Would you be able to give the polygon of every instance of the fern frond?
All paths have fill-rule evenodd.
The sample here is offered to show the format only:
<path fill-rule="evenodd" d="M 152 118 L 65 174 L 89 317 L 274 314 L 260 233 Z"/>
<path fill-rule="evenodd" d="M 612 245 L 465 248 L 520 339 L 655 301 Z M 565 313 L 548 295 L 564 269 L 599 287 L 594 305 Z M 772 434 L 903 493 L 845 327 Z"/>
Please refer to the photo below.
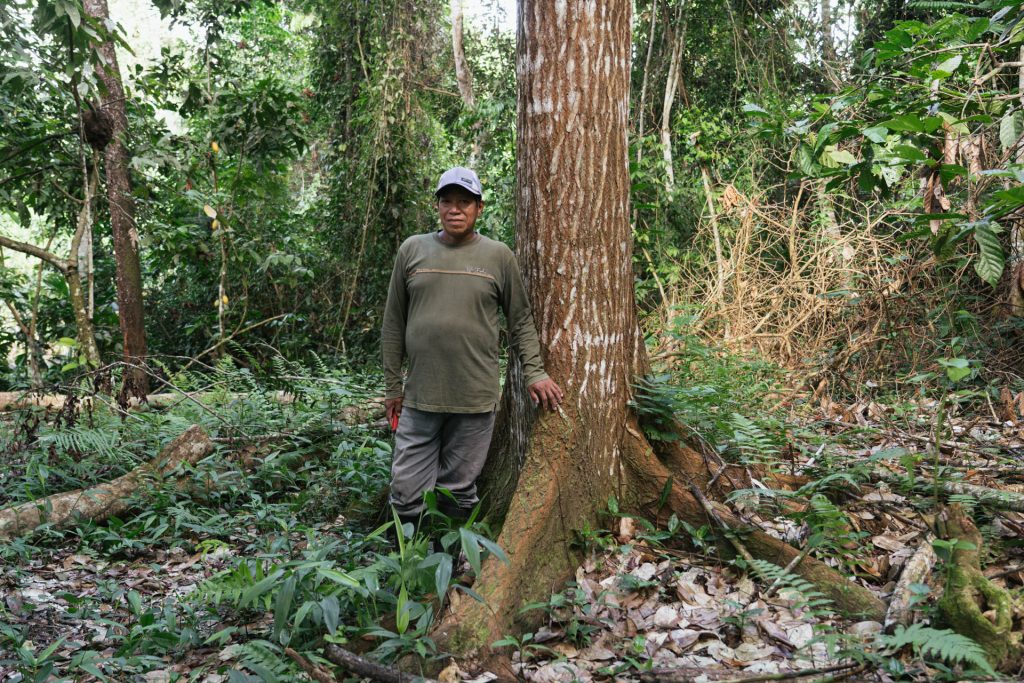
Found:
<path fill-rule="evenodd" d="M 930 655 L 949 662 L 969 664 L 990 675 L 995 673 L 989 663 L 981 646 L 972 639 L 947 629 L 935 629 L 916 623 L 908 627 L 898 627 L 892 635 L 879 635 L 879 641 L 882 646 L 893 652 L 909 645 L 920 656 L 924 658 Z"/>

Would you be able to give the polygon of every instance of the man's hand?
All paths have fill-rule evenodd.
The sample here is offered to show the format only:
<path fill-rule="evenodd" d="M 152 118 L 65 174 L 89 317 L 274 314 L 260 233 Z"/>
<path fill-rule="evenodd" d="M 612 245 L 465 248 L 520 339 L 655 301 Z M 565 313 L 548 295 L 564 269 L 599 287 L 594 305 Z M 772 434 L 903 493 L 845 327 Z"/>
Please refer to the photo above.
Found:
<path fill-rule="evenodd" d="M 404 397 L 397 397 L 384 400 L 385 410 L 388 425 L 395 425 L 401 413 Z"/>
<path fill-rule="evenodd" d="M 548 410 L 553 411 L 557 409 L 564 396 L 562 391 L 558 385 L 552 380 L 548 378 L 536 382 L 527 388 L 529 394 L 535 405 L 539 404 Z"/>

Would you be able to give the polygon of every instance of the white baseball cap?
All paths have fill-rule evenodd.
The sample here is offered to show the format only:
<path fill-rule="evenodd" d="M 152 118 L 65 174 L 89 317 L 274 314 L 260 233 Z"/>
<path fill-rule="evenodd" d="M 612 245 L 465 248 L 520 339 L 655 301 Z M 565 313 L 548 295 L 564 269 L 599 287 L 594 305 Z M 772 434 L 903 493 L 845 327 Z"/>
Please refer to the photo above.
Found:
<path fill-rule="evenodd" d="M 463 167 L 453 167 L 442 174 L 439 180 L 435 193 L 435 197 L 439 196 L 442 190 L 446 187 L 453 185 L 459 186 L 467 190 L 478 197 L 482 199 L 482 189 L 480 181 L 477 175 L 473 170 Z"/>

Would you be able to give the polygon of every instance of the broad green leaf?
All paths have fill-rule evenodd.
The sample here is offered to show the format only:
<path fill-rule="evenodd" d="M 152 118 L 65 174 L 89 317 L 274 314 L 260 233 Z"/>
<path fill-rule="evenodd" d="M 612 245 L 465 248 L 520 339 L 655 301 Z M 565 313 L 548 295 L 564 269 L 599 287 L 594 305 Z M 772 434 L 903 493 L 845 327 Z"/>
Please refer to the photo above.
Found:
<path fill-rule="evenodd" d="M 936 65 L 931 77 L 939 79 L 946 78 L 952 75 L 960 65 L 962 61 L 962 55 L 955 55 Z"/>
<path fill-rule="evenodd" d="M 751 115 L 764 116 L 769 116 L 768 112 L 763 108 L 755 104 L 751 103 L 745 103 L 742 107 L 743 112 Z"/>
<path fill-rule="evenodd" d="M 813 153 L 810 147 L 805 144 L 801 144 L 797 151 L 797 163 L 802 174 L 806 176 L 812 176 L 816 175 L 816 165 L 813 158 Z"/>
<path fill-rule="evenodd" d="M 903 159 L 916 162 L 923 162 L 929 158 L 917 148 L 910 145 L 895 145 L 893 148 L 893 152 Z"/>
<path fill-rule="evenodd" d="M 981 223 L 975 225 L 974 236 L 979 248 L 979 254 L 974 263 L 975 269 L 978 275 L 991 286 L 995 286 L 998 282 L 1005 266 L 1005 257 L 996 231 L 991 224 Z"/>
<path fill-rule="evenodd" d="M 922 133 L 926 132 L 925 124 L 920 117 L 912 114 L 904 114 L 882 123 L 887 129 L 905 132 L 909 132 Z"/>
<path fill-rule="evenodd" d="M 324 626 L 332 636 L 338 629 L 340 622 L 340 608 L 338 600 L 335 596 L 329 596 L 321 601 L 320 606 L 323 614 Z"/>
<path fill-rule="evenodd" d="M 435 573 L 435 588 L 438 599 L 442 600 L 448 589 L 452 575 L 452 560 L 451 556 L 444 554 L 438 563 Z"/>
<path fill-rule="evenodd" d="M 79 10 L 75 3 L 71 2 L 63 3 L 65 12 L 76 30 L 81 24 L 81 18 Z"/>
<path fill-rule="evenodd" d="M 846 150 L 838 149 L 827 151 L 827 153 L 836 163 L 849 166 L 858 163 L 857 159 L 853 154 Z"/>
<path fill-rule="evenodd" d="M 863 132 L 864 136 L 873 142 L 883 144 L 886 142 L 888 130 L 885 126 L 873 126 L 865 129 Z"/>
<path fill-rule="evenodd" d="M 332 569 L 322 567 L 318 567 L 317 572 L 319 576 L 326 578 L 342 586 L 353 588 L 360 588 L 360 583 L 349 574 Z"/>
<path fill-rule="evenodd" d="M 400 588 L 398 599 L 396 606 L 396 631 L 400 634 L 404 634 L 408 627 L 411 616 L 407 590 L 404 584 Z"/>
<path fill-rule="evenodd" d="M 1000 121 L 999 130 L 999 139 L 1004 152 L 1015 145 L 1022 132 L 1021 119 L 1022 112 L 1020 110 L 1006 113 Z"/>
<path fill-rule="evenodd" d="M 476 574 L 479 575 L 481 568 L 481 563 L 479 547 L 477 541 L 476 534 L 463 527 L 459 529 L 462 550 L 466 555 L 468 561 Z"/>
<path fill-rule="evenodd" d="M 296 577 L 293 573 L 284 583 L 277 595 L 274 614 L 273 633 L 274 638 L 283 644 L 287 644 L 288 637 L 285 628 L 287 624 L 296 587 Z"/>

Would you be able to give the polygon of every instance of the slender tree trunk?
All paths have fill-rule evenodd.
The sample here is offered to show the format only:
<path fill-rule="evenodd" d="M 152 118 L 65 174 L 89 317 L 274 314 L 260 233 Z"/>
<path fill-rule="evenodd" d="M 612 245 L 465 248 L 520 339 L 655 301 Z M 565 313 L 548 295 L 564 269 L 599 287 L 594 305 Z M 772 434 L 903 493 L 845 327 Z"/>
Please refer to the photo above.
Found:
<path fill-rule="evenodd" d="M 102 99 L 103 110 L 112 122 L 112 138 L 104 150 L 106 183 L 111 226 L 116 262 L 116 279 L 120 326 L 122 332 L 125 361 L 132 366 L 144 366 L 147 353 L 144 324 L 143 295 L 137 227 L 135 221 L 135 206 L 130 187 L 129 169 L 130 157 L 125 145 L 128 126 L 124 92 L 114 44 L 109 39 L 97 47 L 106 65 L 98 65 L 96 70 L 105 90 Z M 144 397 L 148 392 L 148 377 L 142 369 L 131 369 L 125 373 L 125 396 Z M 102 24 L 110 18 L 106 0 L 84 0 L 84 11 Z"/>
<path fill-rule="evenodd" d="M 643 140 L 645 129 L 645 108 L 651 61 L 653 51 L 658 4 L 656 0 L 652 0 L 647 50 L 643 70 L 640 93 L 637 110 L 637 139 L 636 156 L 638 165 L 642 159 Z"/>
<path fill-rule="evenodd" d="M 473 89 L 472 75 L 465 55 L 463 37 L 463 15 L 462 0 L 451 0 L 451 11 L 453 52 L 456 75 L 459 91 L 466 109 L 475 109 L 475 100 Z"/>
<path fill-rule="evenodd" d="M 526 0 L 519 5 L 518 54 L 517 254 L 525 277 L 549 373 L 565 390 L 566 399 L 557 413 L 538 415 L 527 399 L 520 371 L 513 364 L 505 390 L 496 438 L 481 487 L 492 517 L 505 519 L 498 540 L 509 556 L 509 565 L 489 558 L 473 587 L 488 603 L 454 598 L 451 612 L 434 634 L 443 648 L 459 653 L 485 646 L 524 623 L 518 607 L 561 588 L 581 559 L 569 548 L 574 530 L 597 524 L 597 513 L 615 495 L 624 509 L 654 516 L 661 493 L 667 490 L 670 510 L 699 527 L 713 514 L 717 523 L 743 532 L 748 553 L 784 565 L 798 556 L 797 550 L 748 526 L 723 506 L 704 501 L 699 489 L 708 489 L 712 475 L 702 455 L 680 445 L 667 446 L 661 457 L 653 453 L 628 405 L 635 376 L 649 371 L 635 310 L 629 217 L 628 108 L 631 0 L 568 0 L 565 4 Z M 795 570 L 816 583 L 843 608 L 881 620 L 885 606 L 867 590 L 853 584 L 821 562 L 807 556 Z"/>
<path fill-rule="evenodd" d="M 666 170 L 665 190 L 671 194 L 674 190 L 674 180 L 673 155 L 671 135 L 671 114 L 680 78 L 681 61 L 686 34 L 685 27 L 681 26 L 683 3 L 680 3 L 677 9 L 674 26 L 675 34 L 664 93 L 660 134 L 663 154 Z"/>
<path fill-rule="evenodd" d="M 835 46 L 832 34 L 832 24 L 830 0 L 821 0 L 820 4 L 821 18 L 822 50 L 822 57 L 827 65 L 833 63 L 836 58 Z"/>
<path fill-rule="evenodd" d="M 462 0 L 450 0 L 451 10 L 453 55 L 458 86 L 465 110 L 473 112 L 476 108 L 472 76 L 465 53 L 463 37 L 463 13 Z M 474 134 L 469 162 L 469 166 L 474 167 L 481 153 L 483 128 L 480 121 L 476 121 L 473 126 Z"/>
<path fill-rule="evenodd" d="M 716 261 L 716 286 L 711 300 L 717 304 L 721 303 L 726 282 L 726 266 L 717 211 L 714 200 L 709 173 L 706 164 L 701 163 L 701 170 L 702 181 L 712 229 L 713 243 Z M 729 336 L 727 325 L 726 338 Z"/>

